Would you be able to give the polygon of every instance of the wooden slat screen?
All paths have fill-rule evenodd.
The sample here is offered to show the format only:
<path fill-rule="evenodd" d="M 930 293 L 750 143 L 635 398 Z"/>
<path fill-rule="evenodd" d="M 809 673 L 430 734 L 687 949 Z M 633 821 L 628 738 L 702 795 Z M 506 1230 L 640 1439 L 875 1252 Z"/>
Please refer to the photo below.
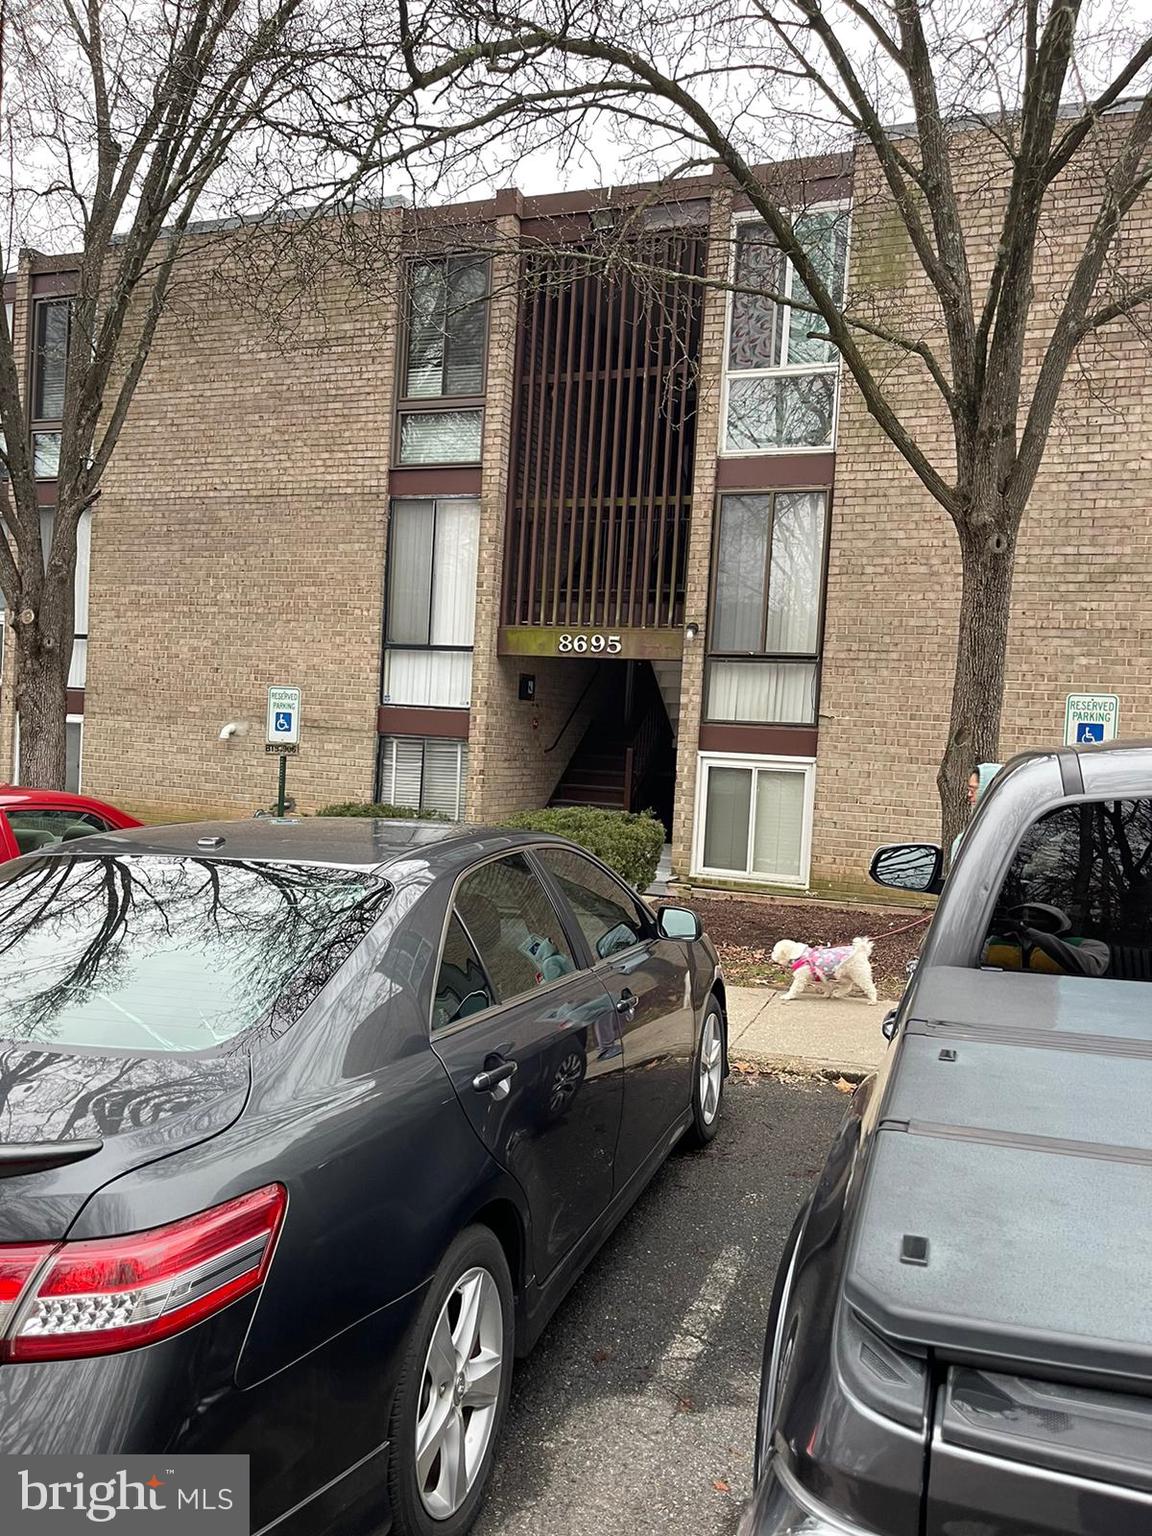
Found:
<path fill-rule="evenodd" d="M 524 257 L 518 343 L 514 463 L 505 568 L 504 623 L 511 625 L 582 627 L 676 627 L 683 622 L 684 570 L 691 496 L 701 298 L 704 241 L 684 234 L 662 234 L 635 241 L 610 265 L 579 246 L 561 246 Z"/>

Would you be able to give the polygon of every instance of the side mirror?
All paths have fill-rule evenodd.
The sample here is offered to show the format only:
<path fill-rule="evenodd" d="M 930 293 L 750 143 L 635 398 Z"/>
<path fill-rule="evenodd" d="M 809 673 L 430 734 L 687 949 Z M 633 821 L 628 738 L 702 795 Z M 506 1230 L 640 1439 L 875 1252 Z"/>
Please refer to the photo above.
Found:
<path fill-rule="evenodd" d="M 881 1031 L 885 1040 L 890 1042 L 895 1036 L 897 1029 L 897 1012 L 894 1008 L 885 1017 L 881 1026 Z"/>
<path fill-rule="evenodd" d="M 700 939 L 704 933 L 699 917 L 693 912 L 687 909 L 668 906 L 660 909 L 657 915 L 657 925 L 661 936 L 671 939 L 693 941 Z"/>
<path fill-rule="evenodd" d="M 891 889 L 937 895 L 943 886 L 943 849 L 935 844 L 888 844 L 876 850 L 871 860 L 869 876 L 874 883 Z"/>

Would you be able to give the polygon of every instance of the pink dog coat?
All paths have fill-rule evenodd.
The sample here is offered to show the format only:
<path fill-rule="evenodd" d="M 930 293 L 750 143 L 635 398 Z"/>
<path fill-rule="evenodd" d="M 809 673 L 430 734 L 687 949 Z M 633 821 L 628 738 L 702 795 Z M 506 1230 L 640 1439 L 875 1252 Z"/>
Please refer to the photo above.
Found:
<path fill-rule="evenodd" d="M 806 967 L 810 969 L 816 979 L 825 982 L 832 980 L 839 968 L 852 953 L 852 945 L 835 947 L 809 947 L 802 956 L 790 963 L 793 971 L 798 971 Z"/>

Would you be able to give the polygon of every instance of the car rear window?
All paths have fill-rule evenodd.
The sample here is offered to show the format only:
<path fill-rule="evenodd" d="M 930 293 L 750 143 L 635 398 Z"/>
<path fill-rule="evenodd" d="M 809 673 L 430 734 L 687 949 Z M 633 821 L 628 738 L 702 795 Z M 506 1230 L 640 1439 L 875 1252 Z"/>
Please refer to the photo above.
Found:
<path fill-rule="evenodd" d="M 368 930 L 390 899 L 392 886 L 371 872 L 318 866 L 151 856 L 43 858 L 0 879 L 0 1039 L 38 1045 L 135 1051 L 191 1051 L 219 1045 L 267 1017 L 283 1028 L 299 1015 Z"/>

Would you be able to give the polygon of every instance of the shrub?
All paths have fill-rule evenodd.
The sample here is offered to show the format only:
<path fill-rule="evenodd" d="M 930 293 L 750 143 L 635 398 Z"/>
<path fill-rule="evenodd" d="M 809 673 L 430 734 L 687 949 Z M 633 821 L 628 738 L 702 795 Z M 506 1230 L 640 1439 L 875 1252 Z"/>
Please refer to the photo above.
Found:
<path fill-rule="evenodd" d="M 354 817 L 432 821 L 446 821 L 450 819 L 441 813 L 430 810 L 421 810 L 385 803 L 345 802 L 324 807 L 315 813 L 322 817 Z"/>
<path fill-rule="evenodd" d="M 654 879 L 665 840 L 665 832 L 661 823 L 649 813 L 636 814 L 590 807 L 556 807 L 522 812 L 502 823 L 508 827 L 556 834 L 584 847 L 640 891 L 645 891 Z"/>

